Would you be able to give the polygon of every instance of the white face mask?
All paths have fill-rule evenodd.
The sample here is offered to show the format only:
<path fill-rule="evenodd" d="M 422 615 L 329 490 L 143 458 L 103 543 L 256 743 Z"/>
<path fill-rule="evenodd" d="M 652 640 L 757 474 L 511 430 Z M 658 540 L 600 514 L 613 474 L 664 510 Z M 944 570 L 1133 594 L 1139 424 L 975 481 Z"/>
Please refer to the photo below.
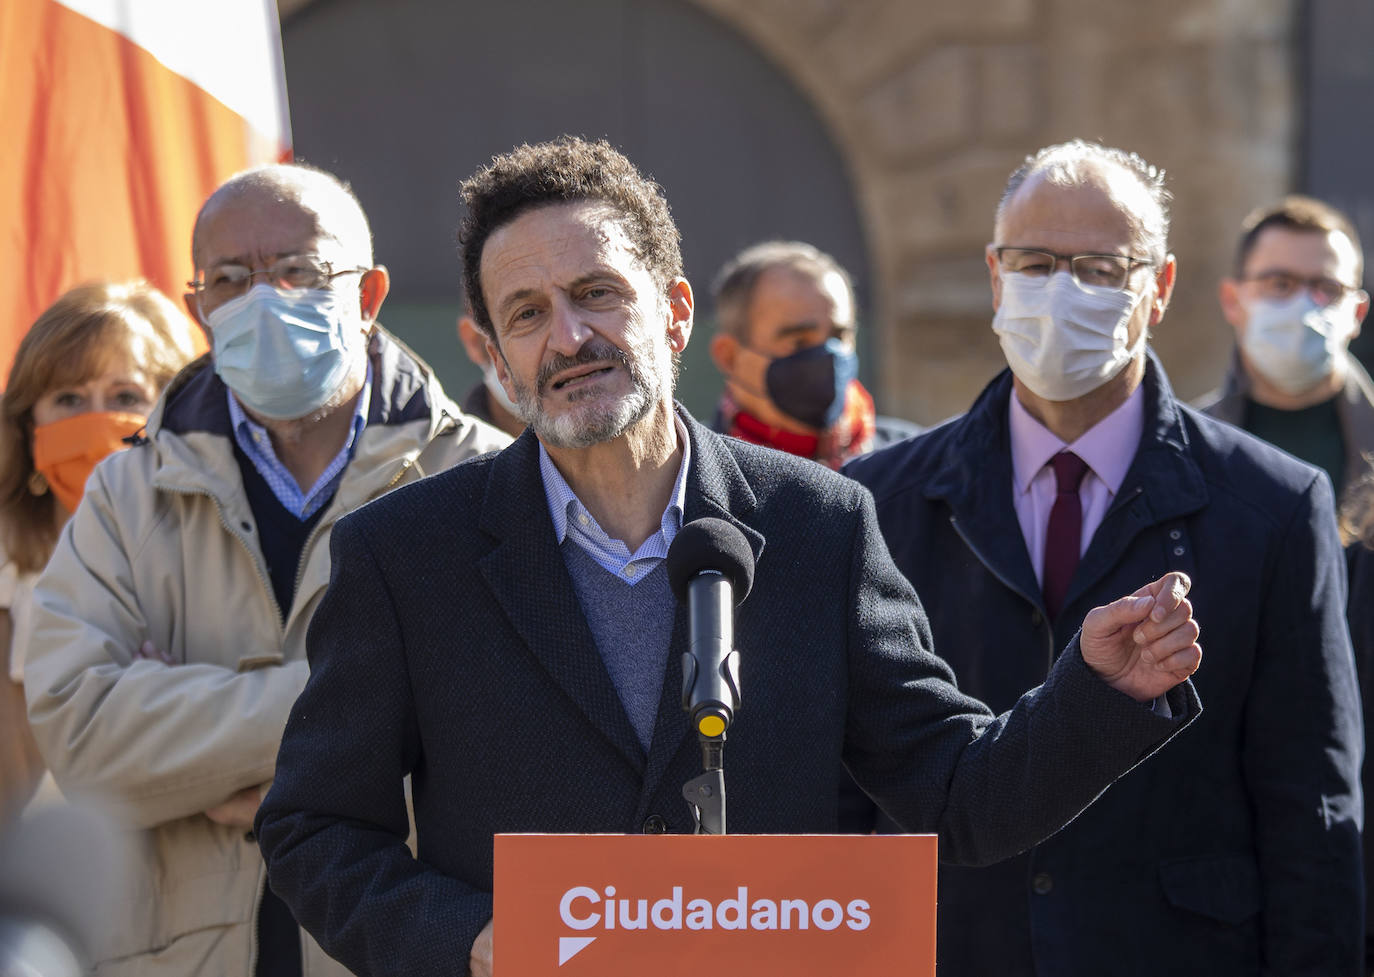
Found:
<path fill-rule="evenodd" d="M 1001 273 L 1001 300 L 992 324 L 1013 374 L 1038 397 L 1057 402 L 1077 399 L 1112 379 L 1141 352 L 1148 331 L 1143 328 L 1136 342 L 1128 347 L 1128 324 L 1141 296 L 1131 292 L 1080 286 L 1066 270 L 1041 279 L 1018 273 Z"/>
<path fill-rule="evenodd" d="M 1346 355 L 1347 345 L 1356 328 L 1352 295 L 1324 307 L 1317 304 L 1305 289 L 1285 300 L 1256 300 L 1246 305 L 1247 319 L 1242 345 L 1246 358 L 1264 378 L 1287 394 L 1297 395 L 1312 389 L 1335 371 Z"/>

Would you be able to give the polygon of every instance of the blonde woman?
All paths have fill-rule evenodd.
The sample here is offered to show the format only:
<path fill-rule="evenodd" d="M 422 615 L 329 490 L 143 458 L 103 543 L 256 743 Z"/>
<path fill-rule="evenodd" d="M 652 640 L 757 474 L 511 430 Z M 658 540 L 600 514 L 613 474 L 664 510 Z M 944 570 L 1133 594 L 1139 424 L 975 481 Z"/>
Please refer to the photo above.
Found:
<path fill-rule="evenodd" d="M 0 403 L 0 648 L 6 655 L 6 677 L 0 680 L 0 823 L 21 811 L 38 784 L 44 770 L 25 719 L 21 657 L 28 621 L 31 586 L 53 551 L 59 532 L 79 502 L 86 479 L 97 462 L 120 447 L 142 427 L 161 389 L 195 353 L 193 326 L 169 299 L 142 280 L 122 283 L 91 283 L 68 290 L 39 317 L 19 345 Z"/>

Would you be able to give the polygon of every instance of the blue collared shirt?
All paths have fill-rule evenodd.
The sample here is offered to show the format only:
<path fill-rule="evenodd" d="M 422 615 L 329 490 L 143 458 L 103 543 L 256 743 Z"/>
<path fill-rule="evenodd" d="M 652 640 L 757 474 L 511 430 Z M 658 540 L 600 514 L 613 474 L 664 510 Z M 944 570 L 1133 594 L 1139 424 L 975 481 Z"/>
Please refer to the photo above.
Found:
<path fill-rule="evenodd" d="M 539 447 L 540 469 L 547 502 L 559 546 L 569 537 L 603 568 L 631 585 L 646 577 L 667 555 L 668 549 L 682 525 L 686 490 L 686 476 L 690 461 L 690 443 L 684 423 L 674 415 L 675 428 L 682 451 L 681 461 L 669 502 L 662 516 L 659 530 L 643 542 L 633 555 L 623 541 L 611 538 L 599 525 L 581 502 L 553 463 L 542 443 Z"/>
<path fill-rule="evenodd" d="M 237 444 L 269 486 L 280 503 L 301 520 L 308 519 L 331 498 L 352 456 L 358 437 L 365 426 L 368 414 L 373 376 L 370 359 L 367 364 L 366 376 L 346 442 L 309 491 L 303 493 L 295 479 L 275 454 L 268 431 L 248 417 L 231 390 L 227 392 L 232 429 Z"/>

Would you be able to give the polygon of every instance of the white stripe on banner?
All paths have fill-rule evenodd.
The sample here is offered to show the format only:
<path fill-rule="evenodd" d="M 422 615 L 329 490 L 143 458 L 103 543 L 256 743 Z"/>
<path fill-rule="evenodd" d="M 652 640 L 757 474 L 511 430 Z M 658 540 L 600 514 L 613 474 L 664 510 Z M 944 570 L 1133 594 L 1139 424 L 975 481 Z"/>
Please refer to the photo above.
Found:
<path fill-rule="evenodd" d="M 279 25 L 275 0 L 52 0 L 130 39 L 169 69 L 195 84 L 245 119 L 254 132 L 283 148 L 291 146 Z M 187 37 L 198 37 L 204 42 L 188 46 Z"/>

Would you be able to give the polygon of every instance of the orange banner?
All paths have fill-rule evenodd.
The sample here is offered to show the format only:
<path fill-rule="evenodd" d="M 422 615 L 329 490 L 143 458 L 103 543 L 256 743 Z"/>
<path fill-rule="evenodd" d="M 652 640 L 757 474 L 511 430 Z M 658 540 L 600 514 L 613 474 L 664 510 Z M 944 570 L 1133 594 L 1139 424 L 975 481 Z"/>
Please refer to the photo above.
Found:
<path fill-rule="evenodd" d="M 756 977 L 794 977 L 798 974 L 862 974 L 866 977 L 934 977 L 937 838 L 927 835 L 843 836 L 713 836 L 499 835 L 495 837 L 494 964 L 502 977 L 531 977 L 548 974 L 594 977 L 616 974 L 690 975 L 743 973 Z"/>
<path fill-rule="evenodd" d="M 0 89 L 5 95 L 7 146 L 0 158 L 0 261 L 10 285 L 0 303 L 0 384 L 7 375 L 15 346 L 36 316 L 66 289 L 87 279 L 144 277 L 178 301 L 191 274 L 190 237 L 195 214 L 206 197 L 224 178 L 249 165 L 291 155 L 284 127 L 265 135 L 214 95 L 164 63 L 179 39 L 183 52 L 212 49 L 224 40 L 204 30 L 205 16 L 244 18 L 238 5 L 189 2 L 140 4 L 46 0 L 8 0 L 0 5 Z M 280 41 L 273 14 L 270 36 L 260 41 L 280 69 Z M 151 29 L 162 61 L 138 41 Z M 260 72 L 261 55 L 244 59 L 245 71 Z"/>

